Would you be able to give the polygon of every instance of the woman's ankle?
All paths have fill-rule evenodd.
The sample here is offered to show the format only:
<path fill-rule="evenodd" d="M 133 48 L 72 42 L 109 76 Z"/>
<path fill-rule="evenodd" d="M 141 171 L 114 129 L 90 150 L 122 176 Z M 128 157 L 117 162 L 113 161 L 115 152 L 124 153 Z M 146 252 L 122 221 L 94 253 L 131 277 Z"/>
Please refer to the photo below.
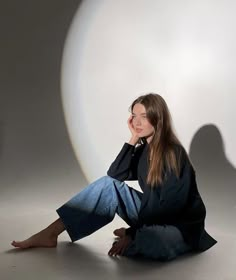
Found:
<path fill-rule="evenodd" d="M 58 237 L 58 235 L 62 233 L 65 229 L 64 224 L 63 224 L 61 219 L 60 218 L 58 219 L 48 226 L 45 230 L 51 237 Z"/>

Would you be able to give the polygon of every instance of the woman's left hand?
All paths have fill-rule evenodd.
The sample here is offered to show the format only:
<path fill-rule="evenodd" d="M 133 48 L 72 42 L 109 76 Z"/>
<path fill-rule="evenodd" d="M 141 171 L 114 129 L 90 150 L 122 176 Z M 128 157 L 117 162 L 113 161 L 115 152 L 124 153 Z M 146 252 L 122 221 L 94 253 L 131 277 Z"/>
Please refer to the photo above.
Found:
<path fill-rule="evenodd" d="M 123 254 L 125 250 L 131 242 L 132 240 L 130 236 L 128 235 L 127 235 L 123 237 L 118 240 L 119 241 L 114 242 L 112 248 L 109 250 L 108 255 L 112 256 L 123 255 Z"/>

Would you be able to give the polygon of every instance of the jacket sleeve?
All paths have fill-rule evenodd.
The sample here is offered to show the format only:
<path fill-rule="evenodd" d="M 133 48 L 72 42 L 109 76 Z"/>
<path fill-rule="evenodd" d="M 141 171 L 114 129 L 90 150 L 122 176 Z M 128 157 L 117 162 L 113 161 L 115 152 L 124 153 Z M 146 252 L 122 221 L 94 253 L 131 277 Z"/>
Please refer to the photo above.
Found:
<path fill-rule="evenodd" d="M 126 235 L 130 236 L 134 241 L 136 234 L 137 228 L 135 227 L 131 227 L 127 228 L 125 232 L 126 234 Z"/>
<path fill-rule="evenodd" d="M 107 172 L 107 175 L 111 177 L 121 181 L 130 180 L 136 180 L 138 179 L 137 175 L 138 157 L 138 148 L 135 148 L 135 146 L 125 143 L 122 148 L 120 152 L 114 161 L 109 168 Z"/>

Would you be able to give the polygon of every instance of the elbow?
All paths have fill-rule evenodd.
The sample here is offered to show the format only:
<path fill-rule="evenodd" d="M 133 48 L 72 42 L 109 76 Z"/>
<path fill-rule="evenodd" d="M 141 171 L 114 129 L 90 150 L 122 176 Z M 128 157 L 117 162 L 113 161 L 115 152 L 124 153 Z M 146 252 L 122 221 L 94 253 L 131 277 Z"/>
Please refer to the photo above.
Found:
<path fill-rule="evenodd" d="M 121 177 L 120 175 L 119 177 L 119 175 L 115 173 L 110 171 L 109 169 L 107 172 L 107 176 L 111 177 L 112 178 L 120 181 L 124 181 Z"/>
<path fill-rule="evenodd" d="M 109 169 L 107 172 L 107 176 L 111 177 L 115 179 L 117 179 L 119 176 L 120 175 L 115 172 L 111 172 L 113 171 Z"/>
<path fill-rule="evenodd" d="M 115 177 L 115 172 L 111 170 L 113 169 L 111 168 L 109 168 L 107 172 L 107 175 L 113 178 Z"/>

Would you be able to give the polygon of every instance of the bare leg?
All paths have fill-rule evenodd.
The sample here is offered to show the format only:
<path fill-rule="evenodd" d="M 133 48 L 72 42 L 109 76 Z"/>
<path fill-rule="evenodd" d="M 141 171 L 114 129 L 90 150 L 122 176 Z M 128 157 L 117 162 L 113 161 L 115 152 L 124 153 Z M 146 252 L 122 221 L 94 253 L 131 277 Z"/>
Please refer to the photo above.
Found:
<path fill-rule="evenodd" d="M 11 244 L 12 246 L 21 248 L 23 249 L 35 247 L 56 247 L 57 245 L 57 241 L 58 235 L 64 231 L 65 229 L 64 224 L 63 224 L 61 219 L 59 218 L 54 222 L 48 226 L 48 227 L 32 236 L 29 238 L 23 241 L 13 241 Z"/>

